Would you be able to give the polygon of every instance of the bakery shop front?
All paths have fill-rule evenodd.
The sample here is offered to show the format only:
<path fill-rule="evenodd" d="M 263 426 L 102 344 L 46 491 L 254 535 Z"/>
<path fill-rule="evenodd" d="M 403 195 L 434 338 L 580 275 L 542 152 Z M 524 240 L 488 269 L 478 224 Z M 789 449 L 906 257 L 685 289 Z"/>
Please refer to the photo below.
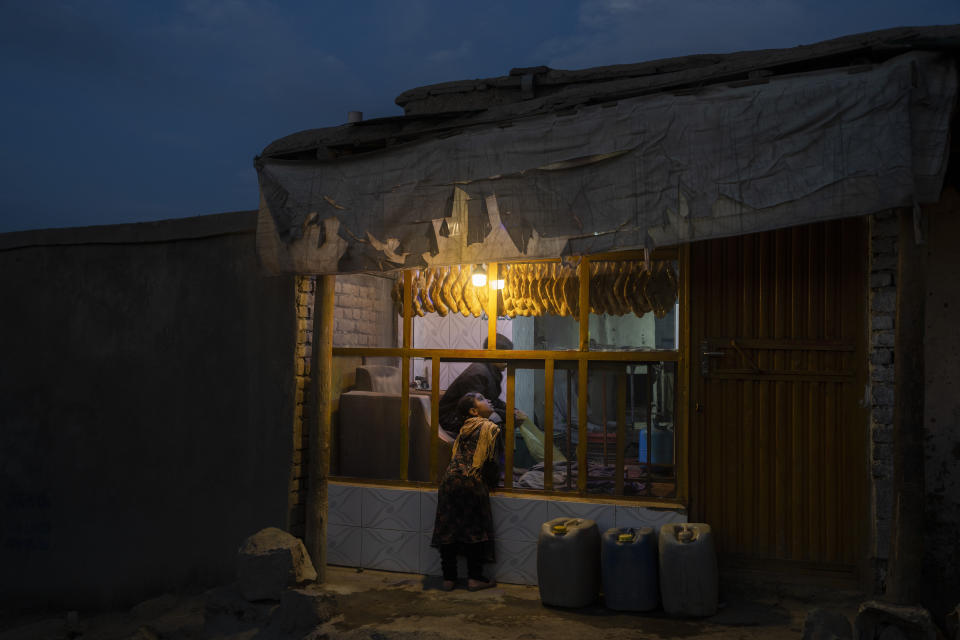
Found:
<path fill-rule="evenodd" d="M 261 192 L 257 250 L 266 269 L 298 275 L 309 313 L 301 346 L 312 361 L 297 383 L 315 405 L 302 411 L 291 493 L 291 523 L 329 563 L 427 573 L 440 569 L 428 545 L 438 477 L 450 455 L 451 438 L 439 427 L 439 398 L 470 362 L 503 363 L 505 465 L 494 503 L 502 581 L 535 583 L 536 530 L 547 519 L 567 514 L 594 518 L 601 528 L 694 521 L 711 523 L 725 566 L 806 571 L 854 583 L 869 572 L 873 488 L 870 471 L 869 335 L 869 297 L 874 217 L 907 205 L 938 201 L 943 183 L 949 114 L 955 88 L 953 68 L 933 53 L 883 54 L 853 75 L 844 61 L 855 45 L 832 45 L 763 55 L 733 54 L 715 65 L 684 67 L 638 65 L 574 72 L 522 68 L 509 76 L 415 89 L 397 98 L 407 115 L 301 132 L 271 143 L 256 160 Z M 498 334 L 512 341 L 512 349 L 497 349 Z"/>

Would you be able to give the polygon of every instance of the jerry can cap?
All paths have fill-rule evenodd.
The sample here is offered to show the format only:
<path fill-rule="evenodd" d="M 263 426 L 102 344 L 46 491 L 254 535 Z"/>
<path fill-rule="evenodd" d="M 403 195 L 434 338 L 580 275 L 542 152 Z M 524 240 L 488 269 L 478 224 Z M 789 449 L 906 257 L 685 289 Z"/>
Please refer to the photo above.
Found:
<path fill-rule="evenodd" d="M 630 533 L 620 533 L 618 536 L 618 542 L 623 543 L 633 542 L 634 536 Z"/>
<path fill-rule="evenodd" d="M 552 526 L 552 532 L 557 535 L 563 535 L 567 533 L 567 528 L 565 524 L 556 524 Z"/>

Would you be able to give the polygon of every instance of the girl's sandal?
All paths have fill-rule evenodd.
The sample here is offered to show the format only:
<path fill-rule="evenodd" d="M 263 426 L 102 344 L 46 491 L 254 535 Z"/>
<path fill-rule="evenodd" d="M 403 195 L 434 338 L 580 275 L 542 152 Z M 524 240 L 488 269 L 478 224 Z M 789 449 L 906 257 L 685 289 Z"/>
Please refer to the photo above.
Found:
<path fill-rule="evenodd" d="M 477 591 L 494 587 L 496 586 L 496 581 L 492 579 L 486 581 L 482 581 L 470 579 L 468 582 L 468 591 Z"/>

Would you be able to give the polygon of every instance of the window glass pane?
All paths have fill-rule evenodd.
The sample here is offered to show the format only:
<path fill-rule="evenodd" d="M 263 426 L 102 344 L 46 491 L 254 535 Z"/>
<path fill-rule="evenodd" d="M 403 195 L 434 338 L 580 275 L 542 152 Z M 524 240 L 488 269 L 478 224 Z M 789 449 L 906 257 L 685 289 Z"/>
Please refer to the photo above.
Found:
<path fill-rule="evenodd" d="M 368 479 L 400 479 L 401 456 L 400 452 L 401 424 L 401 369 L 396 359 L 342 356 L 334 358 L 332 382 L 334 399 L 332 421 L 331 464 L 334 475 Z M 430 439 L 437 429 L 431 426 L 430 396 L 412 389 L 409 398 L 409 445 L 408 480 L 429 481 L 429 467 Z M 445 463 L 449 460 L 449 447 Z"/>
<path fill-rule="evenodd" d="M 413 275 L 412 293 L 413 303 L 412 328 L 412 347 L 420 349 L 440 349 L 477 350 L 482 349 L 488 333 L 486 310 L 489 296 L 497 291 L 488 284 L 474 285 L 471 278 L 474 273 L 486 273 L 486 265 L 457 265 L 452 267 L 436 267 L 416 270 Z M 503 318 L 498 323 L 498 330 L 512 340 L 511 319 Z M 400 295 L 398 286 L 396 296 Z M 402 323 L 398 331 L 402 330 Z"/>
<path fill-rule="evenodd" d="M 553 489 L 559 491 L 577 491 L 578 466 L 577 461 L 578 426 L 577 389 L 577 364 L 573 362 L 557 362 L 554 374 L 553 394 L 554 418 L 553 437 L 555 446 L 563 457 L 555 461 L 553 467 Z"/>
<path fill-rule="evenodd" d="M 532 350 L 562 350 L 577 349 L 579 344 L 579 323 L 577 315 L 579 288 L 575 264 L 566 262 L 536 262 L 499 265 L 499 274 L 503 284 L 500 294 L 498 310 L 503 316 L 512 319 L 512 337 L 515 349 Z"/>
<path fill-rule="evenodd" d="M 516 368 L 514 405 L 523 415 L 518 414 L 514 422 L 513 463 L 513 487 L 526 490 L 542 490 L 544 486 L 544 460 L 547 443 L 545 432 L 546 416 L 544 409 L 544 368 L 530 365 Z M 554 447 L 553 452 L 553 462 L 563 461 L 563 455 Z M 505 439 L 504 445 L 509 446 Z"/>
<path fill-rule="evenodd" d="M 678 349 L 678 262 L 669 260 L 651 262 L 649 272 L 643 261 L 592 261 L 589 294 L 591 312 L 589 318 L 589 347 L 591 351 Z"/>
<path fill-rule="evenodd" d="M 587 490 L 592 493 L 615 494 L 617 489 L 617 456 L 619 447 L 623 448 L 623 496 L 674 497 L 676 492 L 675 453 L 676 448 L 675 419 L 676 362 L 650 362 L 631 364 L 591 363 L 588 377 Z"/>
<path fill-rule="evenodd" d="M 397 347 L 397 327 L 402 325 L 402 319 L 397 313 L 391 294 L 396 282 L 403 280 L 398 274 L 376 275 L 354 274 L 336 276 L 335 285 L 334 332 L 333 347 Z"/>

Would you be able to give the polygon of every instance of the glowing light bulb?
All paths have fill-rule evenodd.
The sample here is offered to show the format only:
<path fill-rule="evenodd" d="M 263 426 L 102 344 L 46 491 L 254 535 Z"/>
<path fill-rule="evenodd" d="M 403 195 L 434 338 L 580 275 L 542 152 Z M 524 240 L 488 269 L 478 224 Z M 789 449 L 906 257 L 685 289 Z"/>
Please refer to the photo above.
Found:
<path fill-rule="evenodd" d="M 472 276 L 472 284 L 476 287 L 481 287 L 486 285 L 487 279 L 486 274 L 480 273 L 474 273 Z"/>

